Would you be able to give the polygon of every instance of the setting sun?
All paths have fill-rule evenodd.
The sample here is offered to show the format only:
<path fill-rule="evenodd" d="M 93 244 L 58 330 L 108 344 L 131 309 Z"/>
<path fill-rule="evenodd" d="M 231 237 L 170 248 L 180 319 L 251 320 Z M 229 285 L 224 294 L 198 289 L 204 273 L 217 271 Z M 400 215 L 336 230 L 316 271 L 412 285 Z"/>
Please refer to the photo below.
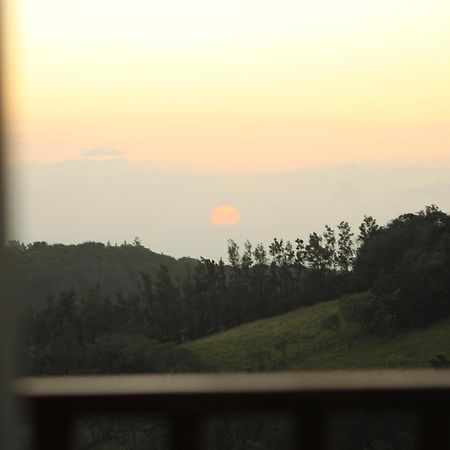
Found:
<path fill-rule="evenodd" d="M 237 209 L 229 205 L 221 205 L 213 209 L 211 213 L 211 221 L 214 225 L 223 227 L 232 226 L 238 224 L 240 220 L 240 215 Z"/>

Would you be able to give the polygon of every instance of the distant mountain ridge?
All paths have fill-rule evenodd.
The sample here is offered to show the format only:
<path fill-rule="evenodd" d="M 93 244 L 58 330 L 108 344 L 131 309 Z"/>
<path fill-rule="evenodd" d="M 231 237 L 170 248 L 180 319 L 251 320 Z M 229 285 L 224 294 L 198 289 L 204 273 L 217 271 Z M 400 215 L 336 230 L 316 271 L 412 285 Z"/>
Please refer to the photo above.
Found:
<path fill-rule="evenodd" d="M 26 246 L 14 241 L 9 247 L 9 251 L 16 278 L 20 281 L 17 287 L 20 298 L 27 304 L 38 306 L 42 304 L 51 296 L 65 290 L 73 290 L 80 294 L 84 294 L 88 291 L 99 286 L 102 292 L 113 297 L 119 293 L 128 294 L 133 293 L 140 288 L 142 279 L 141 272 L 149 274 L 154 278 L 161 265 L 166 265 L 175 281 L 187 276 L 188 272 L 196 264 L 196 260 L 191 258 L 182 258 L 178 259 L 162 254 L 156 253 L 138 244 L 107 245 L 96 242 L 88 242 L 76 245 L 48 244 L 44 242 L 37 242 Z"/>

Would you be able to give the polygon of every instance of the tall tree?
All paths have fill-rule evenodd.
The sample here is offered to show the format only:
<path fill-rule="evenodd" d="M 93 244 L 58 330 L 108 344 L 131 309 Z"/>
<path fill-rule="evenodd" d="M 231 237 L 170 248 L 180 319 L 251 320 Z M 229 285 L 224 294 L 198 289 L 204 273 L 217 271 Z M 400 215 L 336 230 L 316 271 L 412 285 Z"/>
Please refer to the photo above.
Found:
<path fill-rule="evenodd" d="M 268 259 L 266 250 L 261 242 L 255 246 L 253 253 L 255 263 L 253 269 L 253 294 L 255 297 L 255 301 L 258 314 L 259 317 L 265 316 L 268 311 L 269 292 L 270 292 L 268 276 Z"/>
<path fill-rule="evenodd" d="M 338 227 L 338 252 L 337 257 L 338 267 L 342 272 L 347 273 L 349 272 L 353 265 L 355 255 L 353 239 L 354 234 L 352 232 L 349 224 L 345 221 L 341 221 Z"/>
<path fill-rule="evenodd" d="M 230 265 L 231 266 L 233 270 L 238 270 L 240 267 L 240 258 L 239 247 L 236 242 L 232 239 L 228 239 L 228 257 Z"/>
<path fill-rule="evenodd" d="M 142 286 L 141 289 L 142 303 L 143 312 L 144 328 L 146 328 L 145 333 L 148 336 L 154 336 L 155 331 L 157 326 L 154 322 L 156 319 L 157 314 L 155 312 L 155 295 L 153 289 L 153 285 L 150 273 L 148 273 L 141 271 Z"/>
<path fill-rule="evenodd" d="M 335 232 L 332 228 L 325 224 L 325 231 L 323 235 L 324 245 L 324 264 L 326 269 L 331 270 L 335 270 L 336 260 L 336 239 Z"/>
<path fill-rule="evenodd" d="M 180 320 L 182 312 L 179 307 L 178 295 L 179 293 L 177 288 L 173 283 L 168 269 L 166 265 L 161 265 L 158 274 L 155 289 L 155 298 L 157 306 L 155 309 L 156 314 L 159 321 L 159 334 L 163 339 L 164 341 L 179 340 L 181 336 L 180 333 Z"/>
<path fill-rule="evenodd" d="M 306 255 L 306 250 L 305 245 L 303 240 L 297 237 L 296 242 L 294 263 L 295 277 L 298 290 L 301 285 L 301 278 L 303 274 L 305 269 Z"/>
<path fill-rule="evenodd" d="M 365 244 L 371 236 L 379 230 L 379 227 L 375 219 L 371 216 L 367 216 L 365 215 L 362 222 L 359 227 L 358 243 L 361 246 Z"/>
<path fill-rule="evenodd" d="M 305 249 L 305 259 L 307 263 L 309 268 L 318 271 L 322 270 L 324 267 L 324 249 L 322 245 L 322 237 L 315 232 L 314 232 L 309 235 L 309 239 Z"/>

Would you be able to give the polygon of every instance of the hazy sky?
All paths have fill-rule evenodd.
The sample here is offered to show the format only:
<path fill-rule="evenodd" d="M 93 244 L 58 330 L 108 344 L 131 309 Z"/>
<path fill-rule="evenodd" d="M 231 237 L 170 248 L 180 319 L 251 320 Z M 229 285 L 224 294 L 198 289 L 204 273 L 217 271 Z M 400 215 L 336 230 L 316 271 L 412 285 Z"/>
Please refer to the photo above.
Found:
<path fill-rule="evenodd" d="M 242 245 L 246 239 L 267 244 L 275 237 L 294 240 L 298 237 L 306 239 L 311 231 L 322 232 L 325 224 L 335 227 L 342 220 L 348 220 L 357 234 L 357 228 L 364 214 L 371 214 L 382 224 L 402 213 L 415 212 L 433 203 L 450 213 L 450 168 L 397 167 L 393 168 L 354 165 L 294 171 L 276 174 L 210 175 L 163 170 L 144 164 L 118 159 L 114 160 L 67 161 L 54 164 L 27 163 L 14 171 L 21 183 L 14 191 L 16 203 L 17 223 L 13 237 L 28 242 L 43 240 L 50 242 L 73 243 L 91 241 L 118 243 L 140 237 L 144 245 L 154 250 L 175 256 L 214 257 L 226 256 L 227 238 L 234 238 Z M 232 204 L 240 213 L 240 222 L 231 227 L 216 227 L 210 220 L 211 211 L 219 204 Z"/>
<path fill-rule="evenodd" d="M 406 210 L 415 210 L 434 202 L 447 209 L 450 150 L 450 0 L 126 0 L 18 0 L 14 45 L 15 69 L 10 69 L 14 83 L 10 123 L 11 158 L 16 181 L 13 196 L 19 222 L 16 235 L 24 239 L 75 242 L 82 240 L 121 241 L 139 235 L 150 247 L 177 255 L 218 255 L 230 234 L 255 240 L 307 232 L 346 217 L 356 223 L 363 213 L 372 213 L 385 220 Z M 210 210 L 225 203 L 237 208 L 241 220 L 234 228 L 218 230 L 209 221 Z M 318 188 L 316 177 L 323 177 L 324 187 Z M 348 193 L 336 201 L 338 190 Z"/>

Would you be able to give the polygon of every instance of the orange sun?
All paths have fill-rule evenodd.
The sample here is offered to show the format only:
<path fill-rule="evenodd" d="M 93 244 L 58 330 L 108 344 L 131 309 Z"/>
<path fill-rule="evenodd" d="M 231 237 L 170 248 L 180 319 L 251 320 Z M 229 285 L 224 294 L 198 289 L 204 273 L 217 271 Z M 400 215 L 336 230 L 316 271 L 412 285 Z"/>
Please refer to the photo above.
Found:
<path fill-rule="evenodd" d="M 224 227 L 232 226 L 238 224 L 240 220 L 240 215 L 237 209 L 229 205 L 220 205 L 213 209 L 210 216 L 211 217 L 211 221 L 214 225 Z"/>

